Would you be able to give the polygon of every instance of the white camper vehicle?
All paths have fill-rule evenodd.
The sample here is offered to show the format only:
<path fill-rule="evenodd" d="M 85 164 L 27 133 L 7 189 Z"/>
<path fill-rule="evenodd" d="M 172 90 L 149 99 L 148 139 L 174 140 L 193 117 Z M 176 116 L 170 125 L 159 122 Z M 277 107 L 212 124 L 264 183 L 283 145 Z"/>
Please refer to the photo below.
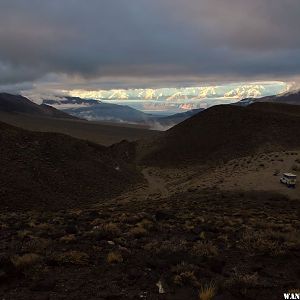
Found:
<path fill-rule="evenodd" d="M 297 177 L 295 174 L 289 173 L 284 173 L 282 177 L 280 178 L 280 182 L 288 186 L 289 187 L 293 187 L 293 189 L 296 185 L 296 181 Z"/>

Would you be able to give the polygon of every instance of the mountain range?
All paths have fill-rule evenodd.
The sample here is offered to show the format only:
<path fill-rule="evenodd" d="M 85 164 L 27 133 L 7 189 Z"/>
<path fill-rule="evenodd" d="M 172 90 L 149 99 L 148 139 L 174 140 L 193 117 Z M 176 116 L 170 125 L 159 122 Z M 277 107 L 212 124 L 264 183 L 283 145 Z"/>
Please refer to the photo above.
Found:
<path fill-rule="evenodd" d="M 186 100 L 188 99 L 193 100 L 209 98 L 232 98 L 239 99 L 251 97 L 261 97 L 269 94 L 270 95 L 285 91 L 287 88 L 285 83 L 277 82 L 273 84 L 261 82 L 262 83 L 232 84 L 214 86 L 167 88 L 145 89 L 124 89 L 102 90 L 91 91 L 77 90 L 70 92 L 71 96 L 76 96 L 82 98 L 102 100 L 152 100 L 167 101 Z"/>
<path fill-rule="evenodd" d="M 93 91 L 79 90 L 74 90 L 69 92 L 67 96 L 78 97 L 85 99 L 94 99 L 116 104 L 128 105 L 144 112 L 154 114 L 162 112 L 172 114 L 183 112 L 194 109 L 205 108 L 220 104 L 229 104 L 247 98 L 254 98 L 280 94 L 288 91 L 290 87 L 285 82 L 274 82 L 235 83 L 220 85 L 214 85 L 187 87 L 157 88 L 133 89 L 91 90 Z"/>
<path fill-rule="evenodd" d="M 122 123 L 143 124 L 152 128 L 163 129 L 170 127 L 181 122 L 204 109 L 200 109 L 188 110 L 183 112 L 168 116 L 150 114 L 142 112 L 127 105 L 122 105 L 109 103 L 93 99 L 84 99 L 77 97 L 66 97 L 60 98 L 56 97 L 55 100 L 51 99 L 43 100 L 43 104 L 51 106 L 68 114 L 91 121 L 104 121 Z"/>

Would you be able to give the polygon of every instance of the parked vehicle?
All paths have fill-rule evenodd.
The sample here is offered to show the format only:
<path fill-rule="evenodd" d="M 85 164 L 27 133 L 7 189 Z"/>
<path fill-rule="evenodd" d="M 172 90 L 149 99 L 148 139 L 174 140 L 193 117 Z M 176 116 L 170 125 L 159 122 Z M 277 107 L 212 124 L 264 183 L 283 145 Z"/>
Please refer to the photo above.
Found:
<path fill-rule="evenodd" d="M 284 173 L 282 177 L 280 178 L 280 182 L 288 186 L 289 187 L 295 188 L 296 185 L 297 175 L 290 173 Z"/>

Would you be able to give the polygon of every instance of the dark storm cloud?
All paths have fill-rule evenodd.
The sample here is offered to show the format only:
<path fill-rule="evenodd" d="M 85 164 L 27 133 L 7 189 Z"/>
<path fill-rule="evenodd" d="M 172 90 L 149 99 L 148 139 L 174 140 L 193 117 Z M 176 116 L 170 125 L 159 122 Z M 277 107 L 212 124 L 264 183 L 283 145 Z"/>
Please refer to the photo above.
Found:
<path fill-rule="evenodd" d="M 27 82 L 42 78 L 48 74 L 66 74 L 70 76 L 81 76 L 89 79 L 110 76 L 141 78 L 168 77 L 189 77 L 210 78 L 224 76 L 234 78 L 264 76 L 292 76 L 300 74 L 300 39 L 298 31 L 300 27 L 300 0 L 184 0 L 55 0 L 48 1 L 32 0 L 2 0 L 0 4 L 0 84 Z"/>

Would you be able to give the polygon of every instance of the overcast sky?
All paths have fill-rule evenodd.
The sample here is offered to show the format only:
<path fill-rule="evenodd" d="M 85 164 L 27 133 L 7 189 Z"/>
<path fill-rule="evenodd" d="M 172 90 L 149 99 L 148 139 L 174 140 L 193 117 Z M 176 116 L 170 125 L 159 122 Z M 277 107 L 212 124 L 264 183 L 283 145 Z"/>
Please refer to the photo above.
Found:
<path fill-rule="evenodd" d="M 300 75 L 300 0 L 131 0 L 53 0 L 49 1 L 33 0 L 0 0 L 0 85 L 8 90 L 15 85 L 29 90 L 33 84 L 46 84 L 70 88 L 98 88 L 168 85 L 189 85 L 202 82 L 217 82 L 253 80 L 293 80 Z"/>

